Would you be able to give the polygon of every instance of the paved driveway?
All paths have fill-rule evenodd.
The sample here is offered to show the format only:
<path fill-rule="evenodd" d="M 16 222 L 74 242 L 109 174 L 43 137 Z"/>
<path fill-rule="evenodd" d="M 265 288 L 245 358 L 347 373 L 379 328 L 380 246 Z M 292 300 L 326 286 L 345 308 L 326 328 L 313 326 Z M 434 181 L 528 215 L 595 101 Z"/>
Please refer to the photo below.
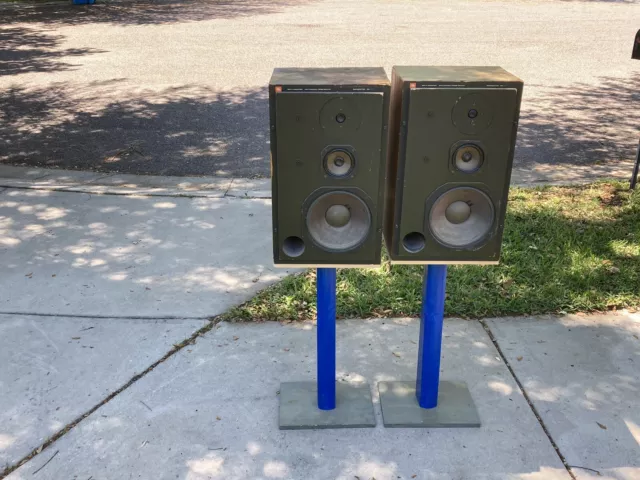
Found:
<path fill-rule="evenodd" d="M 640 5 L 631 1 L 603 1 L 357 0 L 346 2 L 340 0 L 202 1 L 116 3 L 86 7 L 64 5 L 2 10 L 0 26 L 0 162 L 135 173 L 185 175 L 262 176 L 269 175 L 266 85 L 274 66 L 385 66 L 389 71 L 392 64 L 498 64 L 524 79 L 526 87 L 516 161 L 519 166 L 567 164 L 586 165 L 631 162 L 638 141 L 640 63 L 629 58 L 640 15 Z"/>

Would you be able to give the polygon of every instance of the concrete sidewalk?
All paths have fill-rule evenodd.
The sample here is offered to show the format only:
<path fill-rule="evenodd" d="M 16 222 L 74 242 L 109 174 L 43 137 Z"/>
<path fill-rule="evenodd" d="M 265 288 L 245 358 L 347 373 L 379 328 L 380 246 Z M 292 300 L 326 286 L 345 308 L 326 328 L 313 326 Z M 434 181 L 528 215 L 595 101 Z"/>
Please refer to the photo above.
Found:
<path fill-rule="evenodd" d="M 183 178 L 179 184 L 155 178 L 145 184 L 146 178 L 129 176 L 103 178 L 98 184 L 95 177 L 85 172 L 37 171 L 5 167 L 0 185 L 17 187 L 0 191 L 0 292 L 0 313 L 92 316 L 97 317 L 208 318 L 248 299 L 259 290 L 281 278 L 291 271 L 273 268 L 271 257 L 271 201 L 249 184 L 216 184 L 217 179 L 196 179 L 191 183 Z"/>
<path fill-rule="evenodd" d="M 338 322 L 338 381 L 355 384 L 370 382 L 378 426 L 373 429 L 298 431 L 278 431 L 278 392 L 280 381 L 314 379 L 315 326 L 311 323 L 221 324 L 159 362 L 152 362 L 171 339 L 199 328 L 199 324 L 137 325 L 129 340 L 121 341 L 122 328 L 108 329 L 118 323 L 92 323 L 84 319 L 35 319 L 25 317 L 2 321 L 28 338 L 19 348 L 6 329 L 0 337 L 2 368 L 2 460 L 11 466 L 55 431 L 67 432 L 7 477 L 17 479 L 96 479 L 142 478 L 157 479 L 372 479 L 605 479 L 628 480 L 640 478 L 640 415 L 637 408 L 640 314 L 497 319 L 481 322 L 450 319 L 445 322 L 442 378 L 467 381 L 482 421 L 481 429 L 385 429 L 382 425 L 376 382 L 414 378 L 419 324 L 415 319 L 350 320 Z M 82 417 L 90 405 L 96 406 L 87 417 L 65 428 L 67 418 Z M 125 387 L 106 402 L 102 402 L 120 381 Z M 127 383 L 127 373 L 143 370 L 142 377 Z M 151 330 L 163 332 L 155 344 L 147 338 Z M 144 372 L 144 355 L 155 368 Z M 87 344 L 103 350 L 95 353 L 81 347 Z M 28 381 L 32 391 L 20 392 Z"/>
<path fill-rule="evenodd" d="M 171 350 L 173 344 L 177 344 L 208 323 L 206 320 L 169 320 L 103 319 L 0 315 L 0 356 L 2 367 L 0 377 L 0 465 L 11 464 L 28 455 L 30 451 L 123 386 L 135 375 L 145 371 L 155 362 Z"/>

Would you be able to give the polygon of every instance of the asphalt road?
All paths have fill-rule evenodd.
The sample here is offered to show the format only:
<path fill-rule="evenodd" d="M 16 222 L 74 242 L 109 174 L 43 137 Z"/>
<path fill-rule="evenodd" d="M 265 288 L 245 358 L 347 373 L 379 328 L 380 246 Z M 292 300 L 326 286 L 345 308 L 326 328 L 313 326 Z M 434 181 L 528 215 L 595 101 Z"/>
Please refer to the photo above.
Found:
<path fill-rule="evenodd" d="M 0 9 L 0 162 L 53 167 L 149 174 L 243 176 L 268 176 L 267 82 L 275 66 L 383 66 L 389 71 L 393 64 L 500 65 L 526 81 L 516 159 L 517 165 L 602 164 L 633 160 L 639 138 L 640 61 L 630 60 L 633 38 L 640 25 L 640 3 L 611 0 L 574 1 L 388 0 L 306 0 L 218 1 L 200 0 L 162 3 L 117 3 L 83 7 L 66 5 Z"/>

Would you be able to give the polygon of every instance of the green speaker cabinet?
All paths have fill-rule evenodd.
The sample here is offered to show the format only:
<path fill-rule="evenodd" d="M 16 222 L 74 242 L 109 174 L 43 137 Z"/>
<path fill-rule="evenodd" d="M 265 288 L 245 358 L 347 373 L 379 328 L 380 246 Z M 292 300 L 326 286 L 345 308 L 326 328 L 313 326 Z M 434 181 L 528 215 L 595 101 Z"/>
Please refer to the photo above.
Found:
<path fill-rule="evenodd" d="M 382 231 L 389 90 L 389 80 L 382 68 L 288 68 L 274 70 L 269 86 L 273 209 L 273 253 L 276 266 L 345 267 L 379 265 L 381 257 Z"/>
<path fill-rule="evenodd" d="M 390 109 L 389 151 L 384 229 L 385 241 L 393 263 L 420 264 L 496 264 L 499 260 L 523 85 L 521 80 L 499 67 L 420 67 L 398 66 L 393 68 Z"/>

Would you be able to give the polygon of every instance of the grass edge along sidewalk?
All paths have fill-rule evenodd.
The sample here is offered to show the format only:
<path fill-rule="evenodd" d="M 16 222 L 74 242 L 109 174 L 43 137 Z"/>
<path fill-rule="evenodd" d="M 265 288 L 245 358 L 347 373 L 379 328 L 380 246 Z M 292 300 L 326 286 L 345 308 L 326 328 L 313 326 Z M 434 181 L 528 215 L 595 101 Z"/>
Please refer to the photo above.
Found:
<path fill-rule="evenodd" d="M 630 192 L 626 183 L 603 181 L 580 186 L 553 186 L 533 188 L 511 188 L 500 265 L 494 266 L 451 266 L 449 270 L 445 311 L 446 316 L 474 318 L 515 315 L 558 314 L 626 309 L 635 310 L 640 307 L 640 191 Z M 421 300 L 422 266 L 392 266 L 385 259 L 381 267 L 374 269 L 339 269 L 337 283 L 337 314 L 339 318 L 419 316 Z M 229 311 L 223 317 L 229 321 L 268 320 L 298 320 L 315 318 L 315 269 L 310 269 L 300 274 L 289 276 L 279 283 L 264 290 L 244 304 Z"/>

